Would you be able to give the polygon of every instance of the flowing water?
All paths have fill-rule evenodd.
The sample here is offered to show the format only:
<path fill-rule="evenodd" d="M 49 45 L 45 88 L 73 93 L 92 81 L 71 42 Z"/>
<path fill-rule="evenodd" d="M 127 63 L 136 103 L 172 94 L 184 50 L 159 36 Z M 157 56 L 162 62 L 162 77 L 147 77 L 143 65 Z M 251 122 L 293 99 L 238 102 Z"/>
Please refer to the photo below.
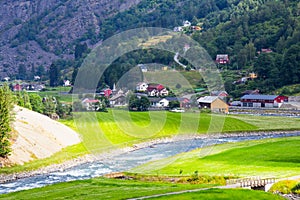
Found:
<path fill-rule="evenodd" d="M 222 137 L 215 139 L 191 139 L 167 143 L 158 144 L 145 148 L 144 148 L 114 156 L 106 160 L 92 162 L 79 165 L 65 170 L 61 172 L 55 172 L 47 174 L 33 176 L 31 177 L 20 179 L 0 185 L 0 194 L 23 190 L 41 187 L 52 184 L 62 182 L 92 178 L 104 175 L 108 173 L 128 170 L 134 167 L 138 166 L 147 162 L 164 158 L 206 146 L 212 146 L 215 144 L 230 142 L 235 142 L 268 138 L 274 138 L 292 136 L 300 136 L 300 132 L 296 133 L 267 135 L 243 136 Z"/>

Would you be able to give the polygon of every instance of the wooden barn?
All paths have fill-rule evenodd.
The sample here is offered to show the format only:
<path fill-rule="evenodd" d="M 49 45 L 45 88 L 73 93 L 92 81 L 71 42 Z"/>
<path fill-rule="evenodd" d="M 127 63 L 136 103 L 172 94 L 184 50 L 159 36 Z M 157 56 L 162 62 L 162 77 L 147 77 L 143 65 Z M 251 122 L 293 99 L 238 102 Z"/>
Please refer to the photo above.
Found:
<path fill-rule="evenodd" d="M 204 108 L 208 108 L 209 109 L 213 112 L 228 113 L 229 109 L 229 107 L 227 103 L 219 97 L 217 96 L 204 96 L 206 97 L 201 97 L 196 101 L 199 103 L 199 107 L 200 109 Z"/>

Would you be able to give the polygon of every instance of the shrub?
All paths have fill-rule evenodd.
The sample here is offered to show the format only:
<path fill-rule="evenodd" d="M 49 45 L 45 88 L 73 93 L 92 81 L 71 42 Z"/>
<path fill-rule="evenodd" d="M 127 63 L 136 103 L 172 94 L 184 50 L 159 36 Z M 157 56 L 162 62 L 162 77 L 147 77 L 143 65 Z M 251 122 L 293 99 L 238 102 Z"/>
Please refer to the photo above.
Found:
<path fill-rule="evenodd" d="M 300 182 L 296 184 L 291 190 L 292 192 L 296 194 L 300 194 Z"/>
<path fill-rule="evenodd" d="M 292 189 L 296 186 L 297 182 L 298 181 L 292 180 L 283 180 L 285 181 L 280 181 L 276 183 L 270 188 L 269 192 L 276 193 L 288 194 L 292 193 Z"/>

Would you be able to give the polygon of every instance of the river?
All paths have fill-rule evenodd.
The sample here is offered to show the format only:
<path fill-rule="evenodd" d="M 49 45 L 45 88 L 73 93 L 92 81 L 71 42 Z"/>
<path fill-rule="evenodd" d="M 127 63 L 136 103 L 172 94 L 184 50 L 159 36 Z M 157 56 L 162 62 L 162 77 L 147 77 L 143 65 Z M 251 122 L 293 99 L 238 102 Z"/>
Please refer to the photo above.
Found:
<path fill-rule="evenodd" d="M 139 149 L 125 153 L 113 156 L 111 158 L 100 161 L 96 161 L 79 165 L 62 171 L 40 175 L 14 180 L 13 182 L 5 183 L 0 185 L 0 194 L 41 187 L 55 183 L 86 179 L 102 176 L 108 173 L 128 170 L 135 167 L 150 161 L 156 160 L 172 156 L 177 154 L 206 146 L 212 146 L 215 144 L 230 142 L 237 142 L 241 141 L 262 139 L 269 138 L 274 138 L 296 136 L 300 136 L 300 132 L 294 132 L 292 133 L 251 135 L 221 136 L 218 138 L 209 138 L 203 139 L 203 138 L 183 140 L 169 143 L 164 143 L 152 145 L 148 147 Z"/>

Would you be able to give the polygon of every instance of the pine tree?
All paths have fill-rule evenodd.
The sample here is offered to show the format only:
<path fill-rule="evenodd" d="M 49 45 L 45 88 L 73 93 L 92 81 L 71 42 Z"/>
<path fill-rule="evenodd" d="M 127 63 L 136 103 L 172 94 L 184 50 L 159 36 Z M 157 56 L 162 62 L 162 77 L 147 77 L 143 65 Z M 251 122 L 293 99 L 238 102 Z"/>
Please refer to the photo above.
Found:
<path fill-rule="evenodd" d="M 0 90 L 0 157 L 6 157 L 10 152 L 11 151 L 10 146 L 10 141 L 9 141 L 11 129 L 10 124 L 12 118 L 13 100 L 11 92 L 8 86 L 4 85 L 6 86 L 1 87 Z"/>
<path fill-rule="evenodd" d="M 51 87 L 55 87 L 59 85 L 59 79 L 60 75 L 59 68 L 55 63 L 52 63 L 50 67 L 49 75 L 50 81 L 50 85 Z"/>

